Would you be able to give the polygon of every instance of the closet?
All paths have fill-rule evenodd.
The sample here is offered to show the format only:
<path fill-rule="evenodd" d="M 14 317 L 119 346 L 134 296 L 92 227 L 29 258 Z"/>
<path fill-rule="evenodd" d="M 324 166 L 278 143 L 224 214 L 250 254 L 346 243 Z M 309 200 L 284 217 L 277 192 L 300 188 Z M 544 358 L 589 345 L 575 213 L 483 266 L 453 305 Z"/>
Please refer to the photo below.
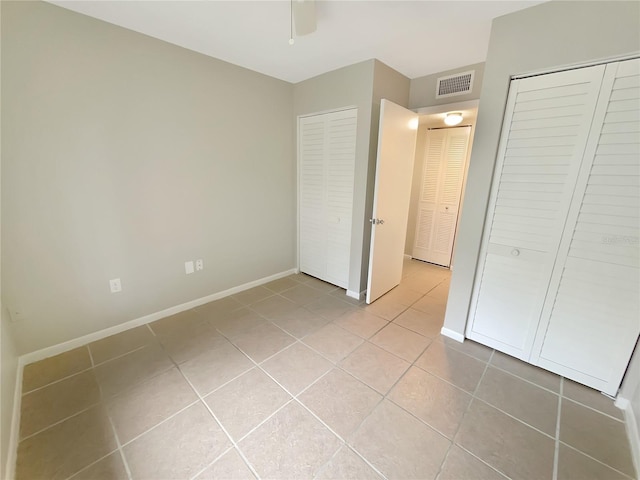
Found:
<path fill-rule="evenodd" d="M 416 231 L 412 253 L 412 257 L 446 267 L 450 267 L 457 222 L 469 145 L 471 126 L 453 128 L 428 129 L 427 135 L 416 224 Z"/>
<path fill-rule="evenodd" d="M 511 84 L 477 272 L 467 331 L 468 337 L 524 360 L 612 395 L 616 394 L 640 331 L 640 59 L 624 61 L 513 80 Z"/>
<path fill-rule="evenodd" d="M 357 108 L 302 117 L 298 121 L 298 167 L 299 261 L 300 271 L 346 289 L 348 284 L 350 256 L 353 202 L 357 113 Z"/>

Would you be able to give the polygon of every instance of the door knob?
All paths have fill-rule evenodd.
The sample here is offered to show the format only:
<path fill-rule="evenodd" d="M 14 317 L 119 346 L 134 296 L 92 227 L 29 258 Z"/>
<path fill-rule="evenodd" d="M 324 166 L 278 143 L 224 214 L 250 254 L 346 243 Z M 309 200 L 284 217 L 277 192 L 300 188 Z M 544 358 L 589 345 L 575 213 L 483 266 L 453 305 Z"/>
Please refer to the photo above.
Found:
<path fill-rule="evenodd" d="M 511 255 L 515 256 L 519 256 L 520 255 L 520 251 L 518 249 L 514 249 L 511 251 Z"/>

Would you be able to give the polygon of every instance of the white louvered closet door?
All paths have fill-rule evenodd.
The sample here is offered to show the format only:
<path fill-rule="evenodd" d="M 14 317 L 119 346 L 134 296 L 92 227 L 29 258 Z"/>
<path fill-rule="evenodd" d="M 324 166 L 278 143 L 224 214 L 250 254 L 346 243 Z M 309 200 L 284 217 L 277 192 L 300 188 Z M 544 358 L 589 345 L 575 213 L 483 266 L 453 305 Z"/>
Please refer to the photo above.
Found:
<path fill-rule="evenodd" d="M 458 127 L 460 128 L 436 129 L 428 131 L 424 158 L 419 205 L 416 223 L 416 232 L 412 257 L 446 267 L 450 266 L 466 162 L 468 150 L 471 127 Z"/>
<path fill-rule="evenodd" d="M 357 108 L 299 118 L 299 257 L 300 271 L 347 289 L 349 271 L 354 183 Z"/>
<path fill-rule="evenodd" d="M 468 337 L 524 360 L 529 360 L 542 309 L 583 155 L 605 67 L 597 66 L 588 68 L 515 80 L 511 84 L 489 207 L 467 331 Z"/>
<path fill-rule="evenodd" d="M 612 395 L 616 394 L 640 331 L 640 59 L 607 65 L 588 145 L 565 229 L 566 234 L 562 242 L 542 317 L 532 361 L 543 367 Z"/>

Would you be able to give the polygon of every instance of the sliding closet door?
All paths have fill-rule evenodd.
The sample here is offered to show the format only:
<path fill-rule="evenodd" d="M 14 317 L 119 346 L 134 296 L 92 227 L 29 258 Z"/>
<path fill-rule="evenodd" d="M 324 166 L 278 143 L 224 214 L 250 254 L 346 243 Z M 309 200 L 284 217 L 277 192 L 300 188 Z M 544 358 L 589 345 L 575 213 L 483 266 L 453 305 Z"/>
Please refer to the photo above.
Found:
<path fill-rule="evenodd" d="M 640 65 L 640 59 L 607 65 L 606 71 L 590 137 L 558 257 L 557 267 L 552 278 L 532 361 L 543 367 L 615 396 L 640 331 Z"/>
<path fill-rule="evenodd" d="M 357 108 L 341 111 L 299 118 L 299 257 L 300 271 L 347 289 L 349 270 L 354 182 Z"/>
<path fill-rule="evenodd" d="M 416 222 L 416 232 L 412 257 L 446 267 L 450 266 L 466 163 L 471 127 L 463 127 L 429 130 L 427 134 L 427 144 L 425 148 L 420 197 Z"/>
<path fill-rule="evenodd" d="M 605 67 L 598 66 L 512 81 L 485 228 L 467 332 L 468 337 L 522 359 L 529 359 L 557 253 L 584 151 Z"/>

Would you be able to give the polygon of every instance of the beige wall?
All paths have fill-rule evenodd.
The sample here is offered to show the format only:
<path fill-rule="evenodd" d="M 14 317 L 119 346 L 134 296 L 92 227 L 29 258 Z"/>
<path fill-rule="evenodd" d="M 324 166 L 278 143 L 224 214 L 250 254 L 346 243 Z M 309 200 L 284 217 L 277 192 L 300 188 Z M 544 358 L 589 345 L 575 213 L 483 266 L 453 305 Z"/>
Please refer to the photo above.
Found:
<path fill-rule="evenodd" d="M 411 80 L 410 89 L 409 108 L 413 109 L 430 106 L 440 105 L 471 100 L 477 100 L 480 96 L 483 79 L 484 69 L 485 63 L 478 63 L 434 74 L 416 78 Z M 456 74 L 472 70 L 475 71 L 472 89 L 468 94 L 457 96 L 436 99 L 437 78 Z"/>
<path fill-rule="evenodd" d="M 30 352 L 292 268 L 295 264 L 295 175 L 292 85 L 42 2 L 2 2 L 2 127 L 2 292 L 4 306 L 23 315 L 15 332 L 20 353 Z M 184 261 L 203 258 L 206 270 L 185 276 Z M 110 294 L 108 279 L 121 277 L 123 292 Z"/>
<path fill-rule="evenodd" d="M 7 467 L 7 461 L 9 454 L 9 447 L 16 381 L 18 366 L 18 357 L 14 342 L 10 324 L 5 309 L 1 307 L 0 330 L 0 478 L 5 478 L 5 474 Z"/>

